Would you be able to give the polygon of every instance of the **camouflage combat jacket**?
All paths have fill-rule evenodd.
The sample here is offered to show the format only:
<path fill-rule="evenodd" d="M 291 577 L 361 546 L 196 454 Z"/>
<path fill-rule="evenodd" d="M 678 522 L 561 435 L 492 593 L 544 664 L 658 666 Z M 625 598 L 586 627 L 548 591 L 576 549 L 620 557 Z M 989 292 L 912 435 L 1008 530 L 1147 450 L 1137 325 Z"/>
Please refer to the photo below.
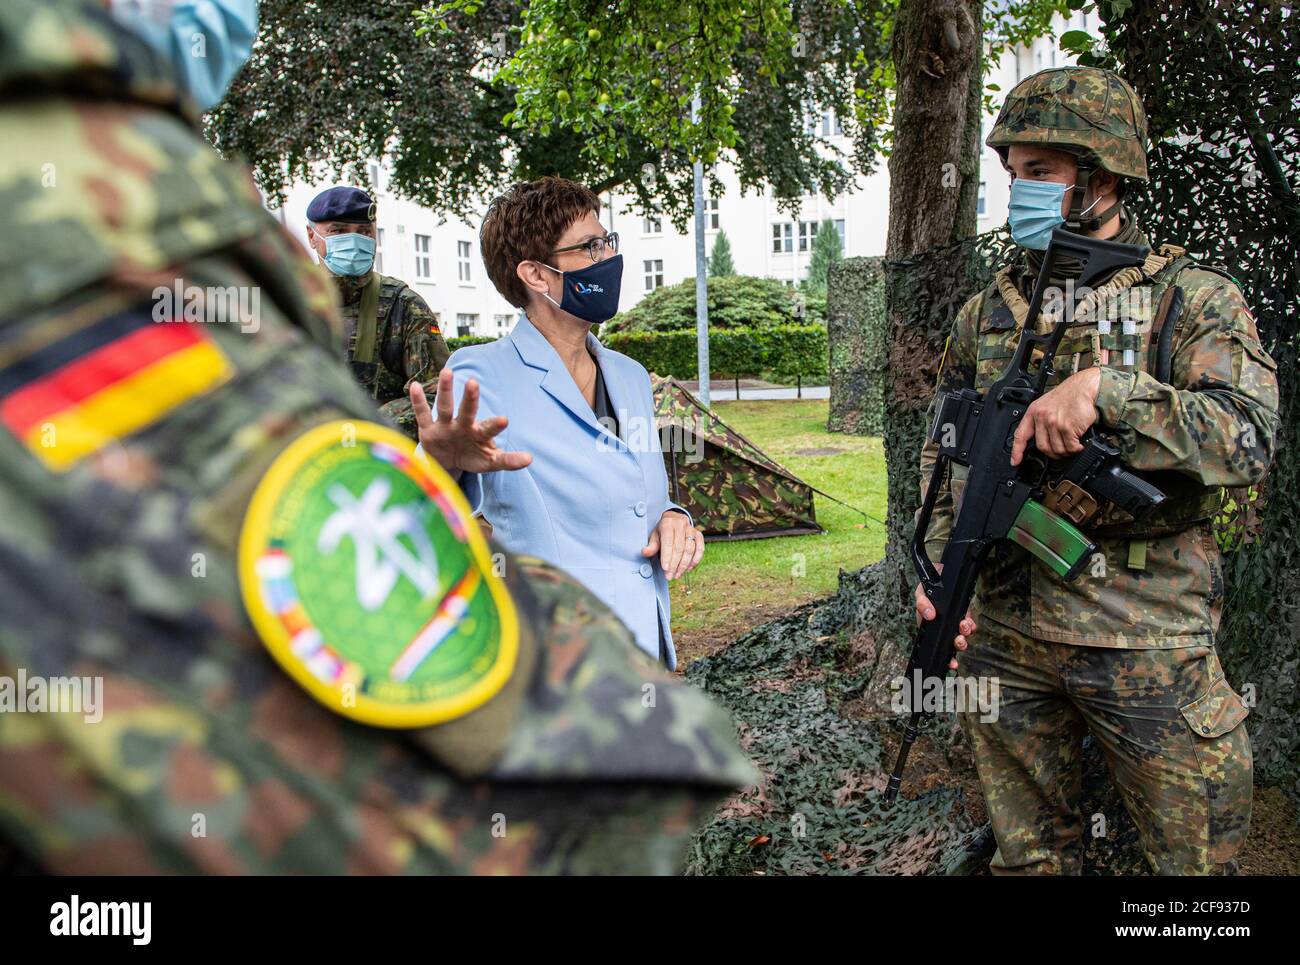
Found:
<path fill-rule="evenodd" d="M 357 277 L 333 276 L 340 293 L 347 358 L 358 381 L 380 406 L 406 397 L 406 385 L 416 378 L 433 394 L 438 374 L 450 355 L 441 331 L 438 317 L 419 294 L 400 280 L 381 274 L 377 309 L 376 356 L 373 361 L 357 360 L 356 353 L 358 315 L 364 289 L 371 275 Z"/>
<path fill-rule="evenodd" d="M 1004 541 L 994 546 L 979 579 L 973 608 L 977 614 L 1039 639 L 1075 644 L 1130 648 L 1170 648 L 1214 643 L 1224 595 L 1220 553 L 1210 525 L 1226 487 L 1248 486 L 1260 480 L 1272 458 L 1278 403 L 1276 366 L 1260 343 L 1253 317 L 1236 284 L 1224 273 L 1194 264 L 1179 247 L 1167 246 L 1152 253 L 1144 267 L 1123 272 L 1099 286 L 1090 310 L 1083 302 L 1055 357 L 1053 384 L 1104 359 L 1096 404 L 1100 429 L 1120 448 L 1124 461 L 1168 494 L 1168 502 L 1139 526 L 1113 507 L 1083 528 L 1100 547 L 1081 576 L 1069 584 L 1019 546 Z M 991 285 L 966 303 L 955 319 L 937 389 L 986 391 L 1006 369 L 1022 330 L 1032 278 L 1018 265 L 1002 268 Z M 1185 292 L 1182 313 L 1164 323 L 1173 326 L 1171 385 L 1156 380 L 1152 325 L 1163 294 L 1173 284 Z M 937 503 L 926 540 L 931 559 L 939 559 L 962 496 L 967 469 L 954 465 Z M 922 493 L 928 484 L 937 446 L 928 440 L 921 455 Z M 1039 331 L 1049 330 L 1052 322 L 1044 316 Z"/>
<path fill-rule="evenodd" d="M 730 787 L 755 779 L 723 712 L 692 687 L 668 678 L 638 652 L 629 633 L 589 591 L 543 563 L 500 556 L 504 578 L 522 618 L 518 661 L 496 697 L 448 723 L 398 732 L 348 720 L 314 700 L 271 659 L 244 609 L 236 573 L 237 542 L 253 488 L 289 443 L 323 421 L 373 419 L 375 406 L 340 363 L 341 331 L 334 295 L 296 242 L 266 212 L 246 171 L 221 159 L 199 136 L 196 115 L 158 59 L 89 0 L 7 0 L 0 8 L 0 182 L 13 225 L 0 239 L 13 271 L 0 301 L 0 677 L 102 679 L 102 720 L 66 713 L 0 713 L 0 842 L 44 870 L 81 873 L 670 872 L 678 869 L 685 841 Z M 150 378 L 163 395 L 136 393 L 131 377 L 114 384 L 114 406 L 99 406 L 50 448 L 37 414 L 75 405 L 88 387 L 80 376 L 32 386 L 40 372 L 64 373 L 86 347 L 105 346 L 122 372 L 147 365 L 118 340 L 162 330 L 202 349 Z M 160 295 L 178 282 L 203 294 L 228 288 L 260 293 L 255 311 L 209 324 L 155 324 Z"/>

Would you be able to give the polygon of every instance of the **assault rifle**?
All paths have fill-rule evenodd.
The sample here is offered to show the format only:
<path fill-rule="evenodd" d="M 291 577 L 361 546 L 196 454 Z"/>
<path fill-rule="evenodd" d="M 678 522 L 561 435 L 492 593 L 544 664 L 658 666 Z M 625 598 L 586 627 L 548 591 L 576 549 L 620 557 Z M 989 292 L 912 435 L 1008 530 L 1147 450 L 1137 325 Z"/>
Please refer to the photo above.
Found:
<path fill-rule="evenodd" d="M 1091 428 L 1081 441 L 1085 448 L 1062 466 L 1048 461 L 1030 445 L 1018 467 L 1010 464 L 1014 435 L 1030 403 L 1041 396 L 1054 370 L 1051 363 L 1074 314 L 1073 299 L 1063 299 L 1062 316 L 1049 334 L 1035 331 L 1054 266 L 1063 255 L 1077 259 L 1083 267 L 1075 289 L 1089 288 L 1116 270 L 1145 263 L 1148 248 L 1086 237 L 1055 228 L 1032 293 L 1025 324 L 1011 362 L 1001 378 L 984 393 L 968 388 L 939 395 L 930 437 L 940 446 L 911 544 L 914 564 L 936 616 L 918 628 L 906 672 L 911 714 L 883 801 L 890 806 L 897 795 L 909 751 L 924 718 L 921 682 L 945 677 L 954 652 L 954 639 L 973 594 L 978 573 L 992 546 L 1007 538 L 1036 556 L 1066 581 L 1076 578 L 1098 547 L 1076 527 L 1091 518 L 1104 500 L 1115 504 L 1137 519 L 1161 504 L 1165 494 L 1121 465 L 1118 449 Z M 924 547 L 931 515 L 950 463 L 970 467 L 963 497 L 938 569 Z M 1034 351 L 1041 350 L 1041 359 L 1033 366 Z"/>

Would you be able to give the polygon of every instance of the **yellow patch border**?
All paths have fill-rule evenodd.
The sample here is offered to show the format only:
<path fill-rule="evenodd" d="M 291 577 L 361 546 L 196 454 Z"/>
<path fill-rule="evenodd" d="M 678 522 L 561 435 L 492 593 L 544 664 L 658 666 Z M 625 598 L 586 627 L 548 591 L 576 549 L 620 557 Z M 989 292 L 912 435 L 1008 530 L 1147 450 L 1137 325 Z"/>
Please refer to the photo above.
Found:
<path fill-rule="evenodd" d="M 299 436 L 277 456 L 255 488 L 242 524 L 238 553 L 238 573 L 243 605 L 261 641 L 279 665 L 318 702 L 340 715 L 363 723 L 386 728 L 419 728 L 458 719 L 483 705 L 503 688 L 517 664 L 519 644 L 518 614 L 504 582 L 492 572 L 490 549 L 461 490 L 441 468 L 406 437 L 387 427 L 359 420 L 337 420 L 315 427 Z M 354 431 L 356 441 L 384 443 L 411 457 L 413 462 L 451 502 L 464 521 L 470 554 L 491 593 L 501 619 L 501 641 L 496 663 L 481 680 L 454 698 L 413 705 L 392 705 L 357 693 L 354 706 L 344 706 L 341 689 L 320 680 L 291 652 L 289 635 L 276 615 L 264 606 L 255 565 L 268 544 L 273 512 L 282 493 L 307 462 Z"/>

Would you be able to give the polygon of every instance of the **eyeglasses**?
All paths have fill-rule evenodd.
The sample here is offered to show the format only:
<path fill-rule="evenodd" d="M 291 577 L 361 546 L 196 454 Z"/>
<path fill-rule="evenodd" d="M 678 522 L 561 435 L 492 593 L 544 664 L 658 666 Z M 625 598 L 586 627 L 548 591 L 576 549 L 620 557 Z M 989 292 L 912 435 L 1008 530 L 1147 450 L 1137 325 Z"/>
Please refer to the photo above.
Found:
<path fill-rule="evenodd" d="M 606 236 L 594 238 L 582 243 L 554 249 L 552 254 L 585 249 L 593 262 L 598 261 L 606 248 L 612 253 L 618 253 L 619 237 L 617 232 L 610 232 Z"/>

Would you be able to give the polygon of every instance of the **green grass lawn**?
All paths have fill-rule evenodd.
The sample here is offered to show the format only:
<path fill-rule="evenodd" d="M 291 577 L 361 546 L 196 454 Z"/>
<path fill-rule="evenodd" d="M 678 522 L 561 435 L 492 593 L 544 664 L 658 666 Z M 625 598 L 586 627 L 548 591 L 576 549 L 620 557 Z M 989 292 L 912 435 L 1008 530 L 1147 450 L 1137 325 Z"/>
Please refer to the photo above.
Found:
<path fill-rule="evenodd" d="M 731 542 L 710 542 L 699 568 L 671 585 L 674 630 L 680 666 L 735 639 L 739 634 L 800 604 L 835 591 L 840 569 L 853 570 L 883 557 L 885 538 L 883 526 L 816 494 L 816 517 L 828 533 Z M 804 481 L 882 520 L 886 512 L 886 471 L 881 439 L 826 432 L 827 400 L 780 401 L 715 402 L 717 415 Z M 797 454 L 809 450 L 837 450 L 824 455 Z"/>

